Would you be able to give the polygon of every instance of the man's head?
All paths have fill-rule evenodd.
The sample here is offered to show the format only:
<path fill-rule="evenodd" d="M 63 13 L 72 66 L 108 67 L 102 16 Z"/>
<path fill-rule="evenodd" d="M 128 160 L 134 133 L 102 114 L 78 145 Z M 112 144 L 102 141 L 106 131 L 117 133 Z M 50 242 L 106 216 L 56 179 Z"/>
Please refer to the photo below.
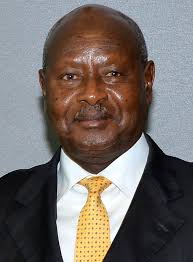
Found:
<path fill-rule="evenodd" d="M 76 9 L 58 21 L 51 30 L 45 43 L 43 59 L 43 69 L 39 72 L 41 84 L 49 118 L 58 136 L 63 149 L 69 156 L 86 169 L 94 173 L 99 171 L 128 149 L 137 141 L 144 129 L 148 110 L 152 97 L 152 88 L 154 76 L 154 63 L 147 60 L 147 51 L 143 35 L 134 21 L 117 11 L 103 6 L 93 5 L 88 5 Z"/>

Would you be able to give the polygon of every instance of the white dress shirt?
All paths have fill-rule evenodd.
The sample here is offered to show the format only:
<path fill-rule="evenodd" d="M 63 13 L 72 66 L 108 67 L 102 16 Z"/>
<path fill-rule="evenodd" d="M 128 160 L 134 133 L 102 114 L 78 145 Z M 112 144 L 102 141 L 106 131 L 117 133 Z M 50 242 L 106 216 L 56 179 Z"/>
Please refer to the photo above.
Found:
<path fill-rule="evenodd" d="M 112 241 L 117 233 L 129 207 L 134 195 L 143 173 L 146 164 L 149 151 L 149 147 L 143 133 L 139 140 L 134 144 L 135 145 L 114 161 L 106 168 L 96 175 L 104 176 L 109 179 L 112 183 L 101 195 L 101 198 L 108 212 L 110 224 L 110 236 Z M 64 261 L 73 262 L 74 260 L 74 256 L 76 236 L 76 231 L 79 214 L 87 199 L 87 189 L 77 183 L 82 179 L 89 176 L 95 176 L 82 168 L 72 160 L 61 150 L 60 161 L 58 167 L 57 210 L 57 226 L 59 242 L 62 255 Z"/>

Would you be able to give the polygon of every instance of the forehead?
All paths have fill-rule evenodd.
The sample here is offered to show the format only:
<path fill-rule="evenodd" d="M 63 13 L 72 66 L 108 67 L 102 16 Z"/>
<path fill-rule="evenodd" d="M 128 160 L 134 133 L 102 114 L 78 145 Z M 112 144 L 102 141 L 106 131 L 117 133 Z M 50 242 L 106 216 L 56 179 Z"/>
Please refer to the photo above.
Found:
<path fill-rule="evenodd" d="M 107 52 L 112 54 L 116 52 L 125 55 L 129 55 L 130 53 L 137 55 L 137 41 L 136 36 L 127 22 L 119 17 L 110 17 L 95 17 L 94 22 L 83 19 L 77 19 L 71 18 L 64 21 L 58 28 L 54 30 L 49 40 L 47 51 L 48 57 L 48 63 L 56 59 L 60 56 L 65 55 L 72 56 L 79 53 L 85 52 L 85 50 L 98 48 L 98 52 Z"/>
<path fill-rule="evenodd" d="M 80 60 L 83 61 L 82 58 L 85 57 L 85 61 L 90 57 L 96 57 L 102 60 L 108 59 L 129 60 L 133 59 L 134 60 L 138 57 L 135 38 L 133 37 L 131 33 L 126 35 L 121 35 L 120 32 L 114 32 L 109 34 L 102 32 L 81 32 L 83 33 L 77 32 L 70 36 L 72 37 L 67 36 L 64 31 L 64 34 L 58 35 L 56 39 L 52 42 L 52 46 L 50 46 L 49 50 L 48 63 L 54 63 L 60 59 L 71 60 L 76 60 L 77 63 L 80 56 Z"/>

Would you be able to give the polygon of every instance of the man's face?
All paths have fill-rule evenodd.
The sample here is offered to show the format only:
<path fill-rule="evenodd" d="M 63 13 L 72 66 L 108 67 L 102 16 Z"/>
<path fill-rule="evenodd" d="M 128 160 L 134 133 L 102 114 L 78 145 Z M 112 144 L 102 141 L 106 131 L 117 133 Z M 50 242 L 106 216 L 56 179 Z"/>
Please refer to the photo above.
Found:
<path fill-rule="evenodd" d="M 46 101 L 48 115 L 64 150 L 75 158 L 80 158 L 85 156 L 101 154 L 110 154 L 109 159 L 118 155 L 132 146 L 140 136 L 143 130 L 146 118 L 147 111 L 151 98 L 152 71 L 151 64 L 145 71 L 138 54 L 132 34 L 128 37 L 127 42 L 115 33 L 110 41 L 108 35 L 98 32 L 86 33 L 81 34 L 81 37 L 76 34 L 67 39 L 63 36 L 59 37 L 58 42 L 51 50 L 49 65 L 45 72 L 40 71 L 40 82 L 41 82 Z M 150 85 L 146 89 L 145 85 Z"/>

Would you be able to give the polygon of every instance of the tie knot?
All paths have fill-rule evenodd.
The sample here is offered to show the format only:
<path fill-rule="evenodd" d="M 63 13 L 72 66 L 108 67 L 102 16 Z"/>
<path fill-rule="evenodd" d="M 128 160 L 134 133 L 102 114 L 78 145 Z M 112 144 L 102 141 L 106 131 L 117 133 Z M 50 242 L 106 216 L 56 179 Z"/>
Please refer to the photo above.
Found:
<path fill-rule="evenodd" d="M 79 184 L 84 186 L 88 189 L 89 193 L 97 193 L 99 194 L 103 192 L 107 187 L 111 185 L 111 181 L 110 181 L 106 178 L 102 176 L 95 176 L 97 177 L 85 178 L 80 181 L 79 180 Z"/>

